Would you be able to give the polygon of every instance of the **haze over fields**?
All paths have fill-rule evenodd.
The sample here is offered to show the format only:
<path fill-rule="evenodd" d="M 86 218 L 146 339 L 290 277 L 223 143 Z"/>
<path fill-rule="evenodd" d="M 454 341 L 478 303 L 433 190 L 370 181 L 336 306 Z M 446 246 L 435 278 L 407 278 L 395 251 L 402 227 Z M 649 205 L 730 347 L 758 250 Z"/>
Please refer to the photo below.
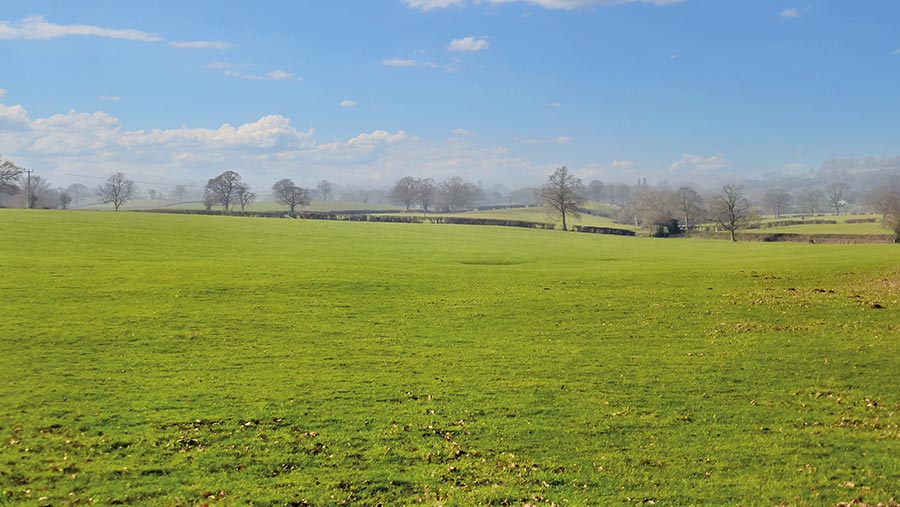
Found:
<path fill-rule="evenodd" d="M 900 38 L 892 21 L 900 18 L 897 2 L 658 0 L 407 0 L 238 3 L 161 1 L 145 4 L 93 0 L 81 2 L 4 2 L 0 7 L 0 155 L 60 185 L 97 182 L 120 170 L 143 186 L 203 182 L 226 169 L 237 170 L 251 183 L 264 189 L 285 176 L 310 183 L 326 178 L 342 185 L 390 185 L 405 175 L 442 179 L 454 175 L 487 184 L 538 185 L 553 168 L 565 164 L 580 178 L 632 183 L 637 179 L 721 183 L 774 172 L 795 175 L 823 169 L 896 169 Z"/>

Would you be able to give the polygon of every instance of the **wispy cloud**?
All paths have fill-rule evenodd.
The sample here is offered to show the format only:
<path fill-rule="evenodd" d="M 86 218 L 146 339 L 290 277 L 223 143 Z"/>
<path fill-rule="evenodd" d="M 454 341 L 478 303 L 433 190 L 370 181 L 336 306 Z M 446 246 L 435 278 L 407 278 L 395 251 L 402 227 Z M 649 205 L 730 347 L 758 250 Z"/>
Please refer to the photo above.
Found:
<path fill-rule="evenodd" d="M 524 138 L 517 140 L 521 144 L 529 145 L 552 144 L 568 144 L 572 142 L 572 138 L 565 136 L 558 136 L 550 138 Z"/>
<path fill-rule="evenodd" d="M 6 96 L 7 92 L 5 89 L 1 88 L 0 89 L 0 99 L 2 99 Z"/>
<path fill-rule="evenodd" d="M 615 160 L 611 163 L 611 167 L 621 169 L 626 169 L 634 167 L 635 162 L 628 160 Z"/>
<path fill-rule="evenodd" d="M 303 81 L 303 78 L 295 76 L 295 74 L 278 69 L 262 74 L 245 73 L 240 71 L 232 70 L 225 70 L 223 75 L 230 77 L 252 80 L 259 81 Z"/>
<path fill-rule="evenodd" d="M 466 129 L 460 128 L 456 128 L 451 131 L 454 135 L 464 137 L 470 137 L 474 136 L 474 133 Z"/>
<path fill-rule="evenodd" d="M 524 3 L 554 10 L 573 10 L 601 6 L 614 6 L 633 3 L 644 3 L 658 6 L 680 4 L 688 0 L 468 0 L 401 0 L 406 6 L 426 12 L 435 9 L 440 9 L 452 7 L 463 7 L 470 4 L 475 5 L 483 3 L 487 3 L 496 5 L 501 4 Z"/>
<path fill-rule="evenodd" d="M 545 104 L 545 107 L 552 108 L 559 108 L 561 107 L 561 103 L 559 102 L 553 102 Z"/>
<path fill-rule="evenodd" d="M 356 107 L 357 103 L 356 101 L 352 100 L 344 100 L 338 105 L 343 108 L 352 108 Z"/>
<path fill-rule="evenodd" d="M 217 41 L 181 41 L 179 42 L 170 42 L 169 45 L 176 48 L 197 49 L 211 49 L 224 50 L 233 47 L 233 44 L 227 42 Z"/>
<path fill-rule="evenodd" d="M 416 67 L 421 68 L 438 68 L 439 66 L 432 62 L 415 60 L 413 59 L 401 59 L 395 58 L 393 59 L 386 59 L 382 61 L 383 65 L 391 67 L 401 67 L 412 68 Z"/>
<path fill-rule="evenodd" d="M 783 10 L 779 13 L 779 17 L 783 19 L 795 19 L 799 18 L 813 9 L 811 5 L 808 5 L 802 8 L 788 8 Z"/>
<path fill-rule="evenodd" d="M 103 94 L 98 97 L 99 100 L 107 101 L 111 101 L 116 102 L 121 101 L 124 99 L 120 96 L 110 95 Z"/>
<path fill-rule="evenodd" d="M 891 55 L 900 55 L 900 48 L 897 49 L 891 52 Z"/>
<path fill-rule="evenodd" d="M 488 49 L 490 46 L 490 42 L 483 38 L 477 38 L 473 36 L 470 36 L 459 39 L 454 39 L 447 47 L 448 50 L 454 52 L 476 52 Z"/>
<path fill-rule="evenodd" d="M 146 42 L 160 42 L 164 40 L 158 35 L 135 29 L 126 29 L 108 28 L 91 25 L 79 24 L 72 24 L 66 25 L 47 22 L 43 16 L 30 16 L 15 24 L 5 21 L 0 21 L 0 39 L 25 39 L 40 40 L 74 36 L 92 36 Z"/>
<path fill-rule="evenodd" d="M 688 154 L 683 154 L 681 159 L 671 164 L 670 168 L 672 171 L 685 170 L 696 172 L 700 172 L 726 168 L 731 164 L 723 157 L 718 155 L 706 157 Z"/>

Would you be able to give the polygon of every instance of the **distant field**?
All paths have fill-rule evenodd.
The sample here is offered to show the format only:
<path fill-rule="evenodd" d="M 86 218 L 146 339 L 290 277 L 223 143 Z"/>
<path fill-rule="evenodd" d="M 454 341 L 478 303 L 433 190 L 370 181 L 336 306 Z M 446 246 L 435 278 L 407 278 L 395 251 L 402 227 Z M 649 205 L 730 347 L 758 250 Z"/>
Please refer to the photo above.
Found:
<path fill-rule="evenodd" d="M 631 238 L 512 228 L 3 209 L 0 217 L 0 505 L 517 505 L 666 505 L 821 506 L 862 498 L 871 505 L 900 497 L 900 272 L 896 245 L 824 245 Z"/>
<path fill-rule="evenodd" d="M 836 221 L 836 224 L 807 224 L 750 229 L 746 232 L 759 233 L 776 233 L 780 232 L 802 234 L 890 234 L 890 231 L 882 226 L 880 216 L 872 215 L 845 215 L 839 216 L 830 215 L 822 217 L 807 218 L 806 220 L 825 220 Z M 860 223 L 846 223 L 847 220 L 873 219 L 877 219 L 875 223 L 870 222 Z M 800 218 L 787 217 L 778 220 L 800 220 Z"/>
<path fill-rule="evenodd" d="M 549 212 L 548 208 L 535 206 L 526 208 L 512 208 L 492 210 L 474 211 L 455 213 L 430 213 L 431 216 L 445 216 L 479 218 L 492 218 L 508 220 L 516 220 L 549 223 L 556 221 Z M 611 219 L 584 213 L 578 218 L 567 218 L 567 222 L 571 225 L 584 225 L 604 227 L 612 227 L 631 230 L 640 230 L 640 228 L 625 224 L 617 224 Z"/>
<path fill-rule="evenodd" d="M 397 205 L 358 202 L 352 201 L 313 201 L 310 206 L 297 209 L 307 211 L 327 211 L 368 210 L 392 210 L 397 209 Z M 204 205 L 200 202 L 183 202 L 168 200 L 155 200 L 146 199 L 127 202 L 121 210 L 143 210 L 164 208 L 197 210 L 204 209 Z M 289 211 L 288 207 L 272 201 L 253 202 L 246 207 L 246 211 Z M 96 204 L 83 207 L 87 209 L 93 209 L 112 210 L 114 206 L 103 204 Z M 212 209 L 221 209 L 221 206 L 216 206 Z M 240 209 L 239 205 L 236 209 Z"/>

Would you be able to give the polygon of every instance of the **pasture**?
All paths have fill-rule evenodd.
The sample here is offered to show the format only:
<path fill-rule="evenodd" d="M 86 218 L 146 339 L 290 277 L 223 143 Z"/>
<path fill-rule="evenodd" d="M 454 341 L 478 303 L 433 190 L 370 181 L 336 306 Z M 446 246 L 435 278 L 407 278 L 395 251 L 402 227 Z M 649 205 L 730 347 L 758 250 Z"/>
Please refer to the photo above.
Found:
<path fill-rule="evenodd" d="M 0 210 L 0 505 L 669 505 L 816 506 L 861 499 L 872 504 L 900 497 L 900 252 L 895 245 L 824 245 L 632 238 L 496 227 L 369 223 L 127 213 Z"/>

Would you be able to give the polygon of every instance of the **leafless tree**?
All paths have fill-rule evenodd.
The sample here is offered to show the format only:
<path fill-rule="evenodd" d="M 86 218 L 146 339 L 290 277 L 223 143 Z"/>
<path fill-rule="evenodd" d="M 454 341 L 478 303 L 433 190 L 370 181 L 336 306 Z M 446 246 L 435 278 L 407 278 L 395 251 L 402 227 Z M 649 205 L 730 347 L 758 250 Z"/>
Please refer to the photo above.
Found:
<path fill-rule="evenodd" d="M 212 195 L 216 196 L 217 201 L 223 206 L 225 211 L 228 212 L 232 203 L 235 202 L 237 189 L 241 182 L 241 177 L 237 172 L 228 170 L 224 172 L 212 179 L 208 180 L 206 188 Z"/>
<path fill-rule="evenodd" d="M 176 185 L 173 190 L 172 194 L 179 202 L 183 201 L 183 200 L 187 193 L 187 188 L 183 185 Z"/>
<path fill-rule="evenodd" d="M 133 181 L 126 178 L 125 174 L 120 171 L 109 176 L 106 182 L 97 188 L 96 193 L 99 200 L 104 203 L 112 203 L 117 212 L 121 205 L 128 201 L 133 199 L 137 191 L 137 187 Z"/>
<path fill-rule="evenodd" d="M 725 185 L 722 190 L 712 198 L 711 209 L 712 219 L 730 232 L 731 240 L 736 242 L 736 230 L 746 223 L 751 218 L 751 206 L 749 202 L 745 197 L 743 187 L 739 185 Z"/>
<path fill-rule="evenodd" d="M 803 210 L 811 216 L 813 216 L 817 213 L 821 206 L 822 201 L 826 198 L 822 190 L 814 188 L 809 188 L 802 191 L 799 196 L 799 201 Z"/>
<path fill-rule="evenodd" d="M 883 225 L 891 230 L 894 236 L 895 243 L 900 243 L 900 199 L 895 199 L 890 204 L 886 211 Z"/>
<path fill-rule="evenodd" d="M 793 199 L 791 194 L 781 189 L 775 189 L 768 190 L 763 197 L 763 204 L 768 210 L 773 212 L 776 218 L 780 218 L 781 215 L 790 204 Z"/>
<path fill-rule="evenodd" d="M 427 214 L 429 207 L 433 204 L 437 188 L 433 179 L 429 178 L 416 180 L 415 191 L 416 189 L 416 201 L 422 208 L 424 214 Z"/>
<path fill-rule="evenodd" d="M 63 192 L 59 194 L 59 199 L 60 207 L 63 209 L 67 209 L 68 205 L 72 202 L 73 198 L 67 193 Z"/>
<path fill-rule="evenodd" d="M 322 194 L 323 201 L 327 201 L 329 195 L 333 192 L 334 188 L 334 184 L 327 180 L 322 180 L 317 183 L 316 189 Z"/>
<path fill-rule="evenodd" d="M 236 202 L 241 206 L 241 212 L 245 212 L 245 207 L 250 204 L 256 200 L 256 194 L 251 191 L 249 186 L 243 183 L 237 185 L 235 190 L 235 194 Z"/>
<path fill-rule="evenodd" d="M 697 217 L 703 215 L 704 211 L 703 204 L 703 200 L 699 194 L 692 188 L 688 186 L 681 186 L 675 193 L 675 197 L 678 210 L 681 215 L 684 219 L 684 225 L 686 229 L 690 229 Z"/>
<path fill-rule="evenodd" d="M 30 178 L 25 178 L 20 176 L 20 184 L 25 191 L 27 202 L 27 207 L 33 209 L 35 208 L 37 203 L 46 193 L 50 191 L 50 183 L 45 179 L 38 175 L 31 175 Z"/>
<path fill-rule="evenodd" d="M 308 191 L 304 188 L 296 186 L 290 179 L 282 179 L 274 184 L 272 188 L 275 201 L 284 205 L 289 206 L 291 214 L 294 214 L 296 206 L 307 206 L 311 203 Z"/>
<path fill-rule="evenodd" d="M 75 208 L 80 207 L 82 199 L 83 199 L 89 195 L 89 189 L 82 184 L 76 183 L 71 185 L 67 188 L 65 192 L 71 196 Z"/>
<path fill-rule="evenodd" d="M 846 183 L 840 182 L 836 182 L 827 186 L 825 191 L 829 203 L 837 215 L 840 215 L 841 209 L 847 205 L 847 194 L 849 187 Z"/>
<path fill-rule="evenodd" d="M 19 189 L 17 183 L 17 179 L 23 170 L 23 169 L 19 167 L 10 161 L 0 158 L 0 194 L 15 194 Z"/>
<path fill-rule="evenodd" d="M 873 209 L 882 216 L 882 223 L 886 223 L 888 213 L 900 202 L 900 191 L 895 187 L 880 186 L 873 190 L 868 196 L 868 200 Z"/>
<path fill-rule="evenodd" d="M 396 203 L 405 206 L 407 212 L 410 211 L 411 206 L 417 202 L 417 180 L 412 177 L 408 176 L 399 180 L 394 186 L 390 193 L 390 199 Z"/>
<path fill-rule="evenodd" d="M 539 196 L 542 202 L 549 206 L 553 215 L 561 218 L 563 230 L 567 230 L 567 217 L 580 218 L 579 211 L 584 202 L 583 194 L 584 188 L 581 180 L 574 175 L 564 166 L 555 170 L 548 180 L 539 190 Z"/>
<path fill-rule="evenodd" d="M 439 190 L 441 206 L 452 211 L 460 210 L 469 207 L 476 198 L 480 189 L 473 183 L 467 182 L 458 176 L 453 176 L 440 183 Z"/>

